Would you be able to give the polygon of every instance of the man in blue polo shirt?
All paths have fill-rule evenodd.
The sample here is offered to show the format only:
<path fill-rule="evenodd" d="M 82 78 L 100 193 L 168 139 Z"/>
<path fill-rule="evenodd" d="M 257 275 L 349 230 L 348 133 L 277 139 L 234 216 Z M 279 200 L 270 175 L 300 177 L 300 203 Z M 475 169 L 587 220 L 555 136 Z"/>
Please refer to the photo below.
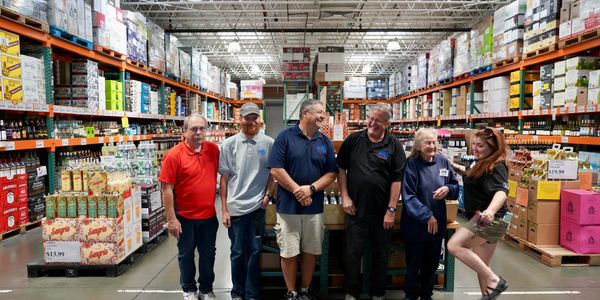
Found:
<path fill-rule="evenodd" d="M 319 132 L 325 118 L 324 108 L 321 102 L 317 100 L 306 100 L 300 104 L 300 121 L 298 125 L 281 132 L 276 139 L 271 150 L 269 161 L 271 173 L 278 183 L 276 203 L 277 211 L 277 220 L 274 229 L 277 235 L 277 241 L 280 251 L 282 270 L 288 291 L 285 296 L 285 300 L 306 299 L 317 299 L 310 289 L 317 258 L 321 254 L 324 231 L 323 214 L 324 188 L 334 181 L 338 171 L 335 159 L 333 146 L 330 140 Z M 301 288 L 300 293 L 296 293 L 296 281 L 297 267 L 296 258 L 302 250 L 301 269 Z"/>

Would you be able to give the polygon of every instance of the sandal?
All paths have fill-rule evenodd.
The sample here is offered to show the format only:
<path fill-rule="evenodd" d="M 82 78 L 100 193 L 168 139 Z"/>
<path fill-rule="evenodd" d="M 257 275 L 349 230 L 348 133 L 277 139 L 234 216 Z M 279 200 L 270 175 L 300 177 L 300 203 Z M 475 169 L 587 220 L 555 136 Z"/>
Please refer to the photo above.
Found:
<path fill-rule="evenodd" d="M 483 296 L 482 299 L 485 300 L 491 300 L 495 299 L 503 292 L 508 288 L 508 283 L 501 276 L 500 279 L 496 287 L 494 288 L 488 287 L 489 290 L 491 290 L 491 293 Z"/>

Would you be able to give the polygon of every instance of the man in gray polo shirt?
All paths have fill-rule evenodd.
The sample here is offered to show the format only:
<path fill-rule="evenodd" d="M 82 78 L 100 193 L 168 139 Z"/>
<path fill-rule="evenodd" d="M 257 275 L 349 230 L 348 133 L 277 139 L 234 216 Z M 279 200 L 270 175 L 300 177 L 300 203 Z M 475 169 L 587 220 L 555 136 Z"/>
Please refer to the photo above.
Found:
<path fill-rule="evenodd" d="M 264 208 L 268 205 L 269 199 L 267 192 L 271 190 L 274 180 L 269 174 L 268 159 L 273 143 L 273 139 L 260 132 L 261 124 L 258 105 L 251 103 L 247 103 L 241 106 L 241 132 L 225 140 L 222 145 L 219 159 L 220 187 L 220 195 L 222 207 L 222 222 L 228 229 L 228 234 L 231 241 L 231 262 L 233 287 L 231 293 L 232 300 L 242 300 L 259 299 L 259 265 L 260 251 L 262 247 L 262 235 L 264 231 Z"/>

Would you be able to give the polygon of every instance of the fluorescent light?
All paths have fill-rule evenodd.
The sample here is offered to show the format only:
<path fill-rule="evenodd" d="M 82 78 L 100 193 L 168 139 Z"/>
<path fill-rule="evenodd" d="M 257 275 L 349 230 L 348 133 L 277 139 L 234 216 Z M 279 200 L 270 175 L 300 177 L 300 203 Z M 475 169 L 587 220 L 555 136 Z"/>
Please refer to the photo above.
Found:
<path fill-rule="evenodd" d="M 237 56 L 240 62 L 253 63 L 264 63 L 271 62 L 274 60 L 271 56 L 263 55 L 239 55 Z"/>
<path fill-rule="evenodd" d="M 387 49 L 388 51 L 392 51 L 399 50 L 400 49 L 400 45 L 398 41 L 394 40 L 393 41 L 389 41 L 387 45 Z"/>
<path fill-rule="evenodd" d="M 229 43 L 228 48 L 228 52 L 231 53 L 236 53 L 240 51 L 241 49 L 239 42 L 235 41 L 233 41 Z"/>
<path fill-rule="evenodd" d="M 260 68 L 256 65 L 252 65 L 251 70 L 250 70 L 253 75 L 257 75 L 261 73 L 261 72 Z"/>
<path fill-rule="evenodd" d="M 365 64 L 367 65 L 363 65 L 362 72 L 362 74 L 368 74 L 370 73 L 372 68 L 370 64 Z"/>

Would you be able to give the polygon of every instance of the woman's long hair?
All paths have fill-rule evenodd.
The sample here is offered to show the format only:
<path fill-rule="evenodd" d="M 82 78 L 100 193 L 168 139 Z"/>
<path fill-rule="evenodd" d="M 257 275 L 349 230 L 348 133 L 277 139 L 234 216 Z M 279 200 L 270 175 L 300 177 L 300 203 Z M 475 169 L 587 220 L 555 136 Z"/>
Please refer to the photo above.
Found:
<path fill-rule="evenodd" d="M 411 152 L 408 158 L 414 158 L 420 156 L 420 152 L 422 147 L 423 147 L 423 142 L 426 136 L 434 136 L 437 140 L 437 130 L 433 128 L 420 128 L 415 134 L 415 138 Z"/>
<path fill-rule="evenodd" d="M 503 134 L 499 130 L 487 127 L 476 132 L 473 138 L 479 138 L 489 146 L 492 151 L 491 155 L 481 160 L 477 161 L 474 167 L 467 172 L 467 176 L 477 179 L 481 177 L 485 174 L 489 174 L 493 172 L 494 167 L 497 162 L 506 161 L 507 151 L 506 145 Z"/>

